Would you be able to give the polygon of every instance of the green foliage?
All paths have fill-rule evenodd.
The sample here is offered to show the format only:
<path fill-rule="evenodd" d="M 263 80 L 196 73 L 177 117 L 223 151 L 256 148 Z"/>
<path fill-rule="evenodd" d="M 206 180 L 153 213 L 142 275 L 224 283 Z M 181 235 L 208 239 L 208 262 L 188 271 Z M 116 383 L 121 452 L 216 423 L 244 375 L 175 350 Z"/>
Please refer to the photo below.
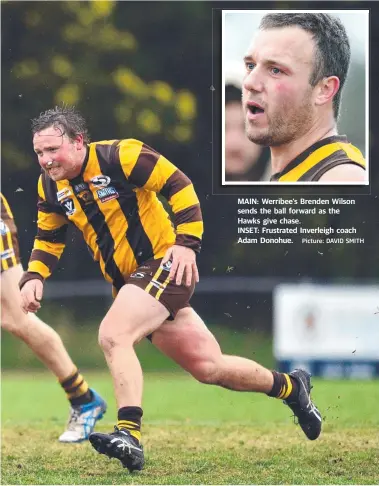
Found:
<path fill-rule="evenodd" d="M 7 144 L 3 153 L 8 169 L 13 171 L 28 167 L 32 162 L 31 155 L 19 147 L 20 140 L 15 137 L 15 131 L 21 128 L 24 137 L 29 134 L 28 119 L 56 104 L 64 103 L 77 105 L 89 120 L 96 139 L 137 137 L 142 138 L 159 135 L 174 144 L 188 144 L 193 138 L 194 124 L 197 117 L 197 100 L 189 83 L 182 82 L 165 69 L 158 69 L 162 59 L 150 56 L 146 45 L 141 46 L 139 40 L 142 25 L 137 21 L 135 7 L 127 2 L 104 1 L 86 2 L 11 2 L 3 6 L 3 18 L 8 20 L 3 27 L 3 45 L 10 46 L 3 60 L 4 71 L 3 88 L 11 96 L 5 101 L 6 109 L 9 114 L 2 138 Z M 14 29 L 20 29 L 22 35 L 15 38 Z M 140 62 L 140 58 L 149 58 L 147 63 Z M 143 17 L 148 29 L 150 24 Z M 9 109 L 12 104 L 17 111 Z"/>

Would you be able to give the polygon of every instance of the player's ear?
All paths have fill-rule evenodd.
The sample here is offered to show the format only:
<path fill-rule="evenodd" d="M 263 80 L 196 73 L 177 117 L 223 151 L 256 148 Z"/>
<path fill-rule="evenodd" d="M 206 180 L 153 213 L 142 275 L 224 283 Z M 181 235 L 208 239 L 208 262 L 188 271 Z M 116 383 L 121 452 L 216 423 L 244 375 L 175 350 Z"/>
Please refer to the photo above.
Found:
<path fill-rule="evenodd" d="M 316 86 L 316 92 L 315 103 L 317 106 L 321 106 L 329 102 L 331 102 L 338 91 L 340 86 L 340 79 L 336 76 L 329 76 L 331 77 L 326 77 L 319 81 Z"/>
<path fill-rule="evenodd" d="M 82 134 L 77 134 L 74 141 L 75 145 L 78 150 L 81 149 L 84 143 L 84 138 Z"/>

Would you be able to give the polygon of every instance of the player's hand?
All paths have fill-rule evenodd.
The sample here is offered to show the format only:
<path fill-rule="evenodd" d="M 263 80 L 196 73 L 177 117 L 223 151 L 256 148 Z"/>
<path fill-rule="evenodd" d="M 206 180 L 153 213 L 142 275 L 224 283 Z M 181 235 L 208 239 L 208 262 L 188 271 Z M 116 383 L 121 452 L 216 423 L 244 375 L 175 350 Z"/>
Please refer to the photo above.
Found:
<path fill-rule="evenodd" d="M 175 245 L 168 249 L 162 261 L 163 264 L 170 260 L 172 261 L 169 277 L 171 281 L 175 280 L 175 284 L 179 285 L 183 284 L 189 287 L 194 279 L 196 283 L 199 282 L 199 274 L 196 262 L 196 254 L 192 249 L 179 245 Z"/>
<path fill-rule="evenodd" d="M 33 279 L 26 282 L 21 290 L 22 308 L 25 314 L 28 312 L 36 313 L 41 307 L 40 301 L 42 300 L 43 292 L 43 284 L 41 280 L 37 279 Z"/>

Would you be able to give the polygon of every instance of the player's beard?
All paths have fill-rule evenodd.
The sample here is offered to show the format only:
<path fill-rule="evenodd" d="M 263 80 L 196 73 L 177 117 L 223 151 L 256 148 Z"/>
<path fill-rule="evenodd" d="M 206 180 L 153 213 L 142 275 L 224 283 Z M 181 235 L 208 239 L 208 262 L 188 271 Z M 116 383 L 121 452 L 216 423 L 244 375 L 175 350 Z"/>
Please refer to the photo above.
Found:
<path fill-rule="evenodd" d="M 273 147 L 283 145 L 299 138 L 308 131 L 312 124 L 312 106 L 310 100 L 310 94 L 306 93 L 302 103 L 295 107 L 290 103 L 284 103 L 272 114 L 269 109 L 264 111 L 267 119 L 267 128 L 261 129 L 257 123 L 257 127 L 246 119 L 245 123 L 246 133 L 249 140 L 259 145 Z"/>
<path fill-rule="evenodd" d="M 64 174 L 60 166 L 55 166 L 55 167 L 49 170 L 46 170 L 48 177 L 54 181 L 58 181 L 59 180 L 64 179 Z"/>

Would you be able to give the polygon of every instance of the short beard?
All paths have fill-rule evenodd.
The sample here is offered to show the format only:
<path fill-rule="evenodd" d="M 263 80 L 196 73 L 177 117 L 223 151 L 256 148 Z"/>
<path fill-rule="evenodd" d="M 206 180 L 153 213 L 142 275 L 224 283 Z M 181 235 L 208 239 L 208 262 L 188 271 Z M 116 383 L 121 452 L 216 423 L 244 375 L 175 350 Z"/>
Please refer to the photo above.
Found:
<path fill-rule="evenodd" d="M 53 176 L 50 172 L 46 170 L 45 172 L 48 178 L 49 178 L 53 181 L 55 182 L 58 181 L 63 180 L 66 178 L 64 177 L 55 175 Z"/>
<path fill-rule="evenodd" d="M 245 125 L 246 135 L 250 141 L 262 146 L 275 147 L 287 144 L 295 140 L 300 138 L 303 134 L 307 132 L 312 123 L 312 117 L 311 104 L 309 101 L 309 93 L 307 93 L 301 105 L 296 110 L 292 109 L 287 109 L 286 105 L 281 107 L 281 113 L 276 115 L 272 122 L 267 114 L 269 128 L 266 132 L 259 133 L 259 129 L 256 133 L 252 133 L 251 126 L 247 119 Z"/>
<path fill-rule="evenodd" d="M 274 147 L 283 145 L 288 143 L 294 139 L 294 134 L 286 132 L 287 133 L 281 133 L 281 131 L 276 131 L 274 127 L 273 127 L 265 133 L 255 134 L 254 135 L 248 132 L 248 126 L 246 130 L 248 139 L 252 142 L 258 145 L 266 147 Z"/>

